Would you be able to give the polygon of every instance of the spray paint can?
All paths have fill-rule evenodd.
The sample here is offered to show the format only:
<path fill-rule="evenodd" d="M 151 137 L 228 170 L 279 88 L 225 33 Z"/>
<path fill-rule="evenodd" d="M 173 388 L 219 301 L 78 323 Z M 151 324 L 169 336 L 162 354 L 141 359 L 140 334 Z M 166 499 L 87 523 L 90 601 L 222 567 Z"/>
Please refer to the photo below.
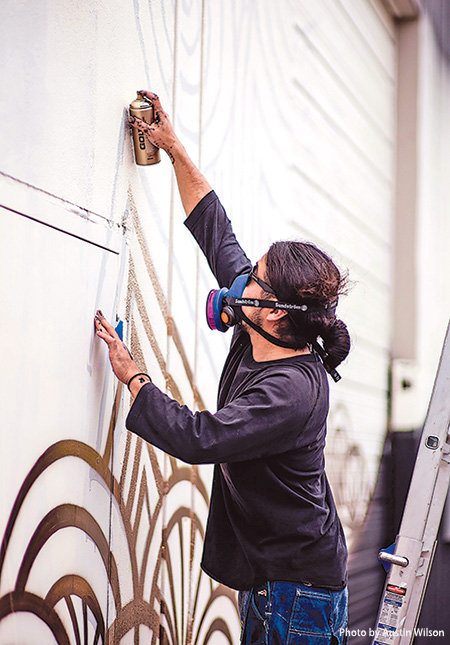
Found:
<path fill-rule="evenodd" d="M 159 149 L 150 143 L 141 130 L 133 128 L 133 138 L 136 162 L 139 165 L 152 165 L 160 162 L 160 153 Z M 130 115 L 137 117 L 150 125 L 154 120 L 154 115 L 153 106 L 150 100 L 146 99 L 139 92 L 136 99 L 132 101 L 129 107 Z"/>

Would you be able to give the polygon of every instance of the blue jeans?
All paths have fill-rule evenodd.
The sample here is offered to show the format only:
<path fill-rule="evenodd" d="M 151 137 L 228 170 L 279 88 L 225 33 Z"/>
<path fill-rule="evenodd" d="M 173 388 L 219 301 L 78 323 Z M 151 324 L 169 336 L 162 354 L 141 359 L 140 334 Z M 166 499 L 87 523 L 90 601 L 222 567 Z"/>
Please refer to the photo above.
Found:
<path fill-rule="evenodd" d="M 239 592 L 239 610 L 242 624 L 241 645 L 344 645 L 347 641 L 347 620 L 348 602 L 347 589 L 336 592 L 295 583 L 277 581 L 267 583 L 251 590 Z"/>

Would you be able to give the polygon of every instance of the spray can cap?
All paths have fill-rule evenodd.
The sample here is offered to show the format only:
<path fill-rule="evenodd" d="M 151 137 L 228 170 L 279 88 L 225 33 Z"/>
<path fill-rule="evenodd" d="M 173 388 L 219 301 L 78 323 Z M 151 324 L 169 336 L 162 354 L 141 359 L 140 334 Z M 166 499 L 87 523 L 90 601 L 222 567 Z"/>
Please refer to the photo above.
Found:
<path fill-rule="evenodd" d="M 144 97 L 139 93 L 137 93 L 137 98 L 132 101 L 130 105 L 130 109 L 143 110 L 147 110 L 152 109 L 152 104 L 149 100 Z"/>
<path fill-rule="evenodd" d="M 137 100 L 139 100 L 144 103 L 150 106 L 152 105 L 152 101 L 148 98 L 139 92 L 137 92 Z"/>

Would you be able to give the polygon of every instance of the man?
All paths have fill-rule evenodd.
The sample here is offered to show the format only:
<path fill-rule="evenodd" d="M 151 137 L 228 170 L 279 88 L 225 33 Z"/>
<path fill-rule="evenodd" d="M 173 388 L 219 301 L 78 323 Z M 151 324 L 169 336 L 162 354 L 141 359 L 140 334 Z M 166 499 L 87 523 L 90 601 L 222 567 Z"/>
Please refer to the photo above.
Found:
<path fill-rule="evenodd" d="M 236 325 L 219 386 L 218 412 L 192 412 L 160 391 L 132 360 L 128 350 L 99 311 L 96 317 L 97 335 L 108 344 L 111 363 L 116 376 L 129 387 L 134 402 L 127 419 L 127 428 L 159 448 L 187 462 L 216 464 L 202 562 L 205 573 L 238 591 L 242 630 L 241 643 L 289 644 L 324 643 L 345 644 L 346 638 L 347 603 L 346 542 L 324 470 L 324 451 L 328 405 L 328 384 L 326 370 L 338 379 L 335 369 L 351 348 L 347 328 L 335 315 L 337 299 L 343 288 L 343 280 L 331 259 L 310 243 L 276 242 L 253 268 L 236 240 L 221 204 L 204 177 L 188 157 L 156 95 L 143 91 L 154 105 L 155 123 L 150 126 L 130 116 L 130 124 L 141 129 L 153 144 L 165 150 L 172 160 L 188 226 L 205 254 L 222 290 L 215 292 L 208 302 L 211 327 Z"/>

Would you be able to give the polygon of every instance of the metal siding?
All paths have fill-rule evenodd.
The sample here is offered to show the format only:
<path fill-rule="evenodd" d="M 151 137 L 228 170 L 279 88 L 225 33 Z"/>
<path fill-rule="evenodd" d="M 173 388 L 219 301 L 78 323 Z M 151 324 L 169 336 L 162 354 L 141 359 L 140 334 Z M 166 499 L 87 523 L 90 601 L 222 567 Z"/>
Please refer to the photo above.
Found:
<path fill-rule="evenodd" d="M 199 164 L 228 210 L 238 237 L 250 257 L 256 261 L 274 239 L 305 236 L 332 253 L 343 267 L 348 267 L 354 286 L 338 310 L 353 334 L 354 350 L 341 371 L 344 379 L 332 389 L 328 459 L 330 475 L 349 538 L 364 516 L 368 495 L 373 487 L 385 429 L 388 364 L 394 132 L 395 56 L 392 21 L 380 5 L 372 1 L 326 0 L 235 1 L 101 2 L 94 6 L 49 2 L 28 12 L 12 1 L 2 4 L 2 22 L 10 28 L 0 45 L 6 62 L 1 74 L 7 96 L 28 98 L 13 105 L 20 128 L 5 128 L 1 170 L 125 227 L 129 260 L 117 312 L 128 322 L 124 333 L 134 355 L 162 389 L 189 406 L 214 408 L 217 381 L 229 338 L 206 330 L 203 302 L 215 282 L 182 223 L 183 215 L 168 158 L 152 169 L 135 167 L 125 117 L 127 104 L 144 84 L 158 92 L 193 160 Z M 117 640 L 156 638 L 162 596 L 167 602 L 163 625 L 168 631 L 171 620 L 182 642 L 192 631 L 203 643 L 208 626 L 216 625 L 218 638 L 235 640 L 239 630 L 233 594 L 199 574 L 201 537 L 206 518 L 211 468 L 189 468 L 144 444 L 122 428 L 129 400 L 125 395 L 108 463 L 115 494 L 109 513 L 108 556 L 118 562 L 121 604 L 113 594 L 104 572 L 101 610 Z M 86 426 L 86 442 L 98 451 L 96 430 Z M 5 123 L 10 122 L 12 105 L 3 101 L 0 112 Z M 95 267 L 86 287 L 95 292 L 99 276 Z M 89 487 L 93 473 L 79 470 L 78 477 Z M 94 305 L 82 313 L 90 326 Z M 35 528 L 33 515 L 21 541 Z M 29 48 L 14 46 L 18 33 Z M 24 474 L 20 473 L 12 495 L 16 494 Z M 206 620 L 200 624 L 203 609 L 209 606 Z M 81 600 L 74 613 L 82 616 Z"/>
<path fill-rule="evenodd" d="M 296 89 L 296 106 L 301 116 L 295 138 L 299 153 L 291 179 L 298 216 L 290 218 L 288 231 L 314 240 L 337 257 L 343 267 L 348 267 L 353 284 L 350 294 L 340 307 L 342 318 L 349 324 L 354 344 L 349 360 L 341 369 L 345 380 L 332 389 L 332 406 L 347 406 L 349 443 L 352 450 L 357 446 L 364 464 L 361 486 L 362 495 L 373 487 L 386 426 L 387 378 L 389 364 L 391 281 L 394 154 L 395 146 L 395 43 L 392 23 L 385 13 L 380 20 L 381 5 L 375 10 L 371 3 L 341 2 L 327 3 L 328 11 L 319 3 L 308 4 L 305 22 L 297 19 L 297 42 L 305 65 L 299 66 L 294 82 Z M 333 27 L 340 36 L 339 46 L 331 35 Z"/>

